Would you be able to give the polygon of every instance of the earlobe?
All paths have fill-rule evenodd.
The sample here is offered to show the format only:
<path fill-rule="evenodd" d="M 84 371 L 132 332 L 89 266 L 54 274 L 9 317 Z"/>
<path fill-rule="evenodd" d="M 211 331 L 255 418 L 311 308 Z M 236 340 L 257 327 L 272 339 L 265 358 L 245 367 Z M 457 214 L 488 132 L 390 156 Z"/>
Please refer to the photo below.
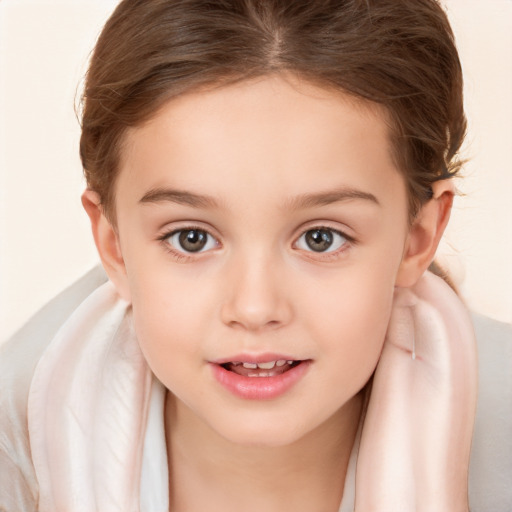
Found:
<path fill-rule="evenodd" d="M 449 220 L 454 194 L 454 186 L 450 179 L 436 182 L 432 185 L 433 193 L 432 199 L 425 203 L 414 220 L 410 229 L 404 249 L 404 254 L 400 265 L 395 285 L 401 287 L 409 287 L 414 285 L 432 262 L 442 235 Z"/>
<path fill-rule="evenodd" d="M 88 215 L 90 220 L 95 243 L 104 268 L 122 298 L 131 303 L 131 301 L 126 270 L 117 232 L 104 214 L 99 195 L 88 188 L 82 195 L 82 204 Z"/>

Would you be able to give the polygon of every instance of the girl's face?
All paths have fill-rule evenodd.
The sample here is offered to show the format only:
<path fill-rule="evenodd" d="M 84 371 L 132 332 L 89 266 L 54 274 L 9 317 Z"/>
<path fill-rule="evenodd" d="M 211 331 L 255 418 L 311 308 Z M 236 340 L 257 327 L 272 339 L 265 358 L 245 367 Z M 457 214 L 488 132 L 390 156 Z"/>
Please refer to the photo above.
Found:
<path fill-rule="evenodd" d="M 150 122 L 128 133 L 116 193 L 116 208 L 121 252 L 124 261 L 138 340 L 152 370 L 175 396 L 177 409 L 229 440 L 240 443 L 278 446 L 292 443 L 325 424 L 348 406 L 370 377 L 379 358 L 391 310 L 394 287 L 407 236 L 407 201 L 404 181 L 391 159 L 386 122 L 379 111 L 343 95 L 281 77 L 271 77 L 183 96 L 168 103 Z"/>

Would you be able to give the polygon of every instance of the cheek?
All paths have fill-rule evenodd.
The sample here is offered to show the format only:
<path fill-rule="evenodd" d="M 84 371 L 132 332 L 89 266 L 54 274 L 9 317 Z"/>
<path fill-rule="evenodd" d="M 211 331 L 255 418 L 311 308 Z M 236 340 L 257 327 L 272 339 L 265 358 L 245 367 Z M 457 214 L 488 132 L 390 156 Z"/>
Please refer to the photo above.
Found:
<path fill-rule="evenodd" d="M 131 283 L 134 325 L 141 348 L 152 369 L 158 374 L 158 368 L 167 368 L 171 366 L 179 366 L 179 360 L 188 354 L 193 355 L 199 346 L 191 341 L 199 338 L 199 316 L 206 314 L 200 306 L 201 298 L 190 283 L 186 286 L 182 287 L 176 282 L 162 274 L 155 276 L 146 275 Z"/>
<path fill-rule="evenodd" d="M 354 270 L 330 286 L 327 293 L 322 294 L 323 298 L 311 301 L 316 304 L 314 308 L 315 312 L 310 321 L 316 325 L 318 340 L 324 340 L 324 349 L 336 362 L 344 382 L 354 384 L 356 389 L 364 384 L 374 370 L 381 352 L 390 317 L 394 290 L 392 272 L 380 273 L 368 271 L 360 273 Z"/>

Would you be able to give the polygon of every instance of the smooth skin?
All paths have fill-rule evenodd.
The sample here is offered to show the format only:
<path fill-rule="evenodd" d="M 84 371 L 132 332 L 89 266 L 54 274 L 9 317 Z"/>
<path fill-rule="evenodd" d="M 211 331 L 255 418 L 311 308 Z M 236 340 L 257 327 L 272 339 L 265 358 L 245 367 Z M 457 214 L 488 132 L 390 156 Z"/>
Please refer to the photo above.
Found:
<path fill-rule="evenodd" d="M 106 219 L 96 192 L 88 190 L 82 195 L 103 264 L 121 296 L 132 303 L 135 329 L 142 350 L 152 370 L 169 390 L 166 406 L 166 423 L 170 468 L 171 510 L 236 511 L 337 511 L 342 498 L 343 484 L 361 413 L 363 389 L 379 360 L 390 318 L 395 287 L 414 286 L 432 260 L 449 215 L 453 194 L 450 187 L 441 188 L 410 226 L 405 183 L 391 156 L 388 129 L 384 114 L 377 107 L 304 82 L 291 75 L 278 75 L 181 96 L 167 103 L 149 122 L 128 132 L 116 185 L 115 226 Z M 273 352 L 312 362 L 304 376 L 287 393 L 271 400 L 244 400 L 229 392 L 214 379 L 210 362 L 243 354 L 258 355 Z M 318 231 L 328 239 L 327 247 L 311 245 L 311 234 Z M 194 242 L 201 235 L 204 244 L 183 247 L 183 232 Z"/>

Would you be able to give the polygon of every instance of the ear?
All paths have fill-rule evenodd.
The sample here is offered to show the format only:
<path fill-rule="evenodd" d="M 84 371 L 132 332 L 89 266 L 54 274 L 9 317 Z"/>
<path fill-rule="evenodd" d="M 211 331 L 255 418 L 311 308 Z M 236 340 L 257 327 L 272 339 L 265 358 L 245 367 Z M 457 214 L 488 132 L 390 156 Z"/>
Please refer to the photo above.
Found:
<path fill-rule="evenodd" d="M 396 286 L 403 287 L 409 287 L 415 284 L 432 262 L 442 235 L 449 220 L 454 194 L 454 187 L 451 179 L 436 181 L 432 186 L 433 194 L 432 199 L 425 203 L 414 220 L 407 237 L 403 256 L 396 279 Z"/>
<path fill-rule="evenodd" d="M 127 301 L 131 301 L 125 264 L 122 255 L 118 235 L 116 230 L 104 214 L 99 195 L 88 188 L 82 195 L 82 204 L 89 217 L 96 246 L 104 268 L 117 290 L 120 296 Z"/>

